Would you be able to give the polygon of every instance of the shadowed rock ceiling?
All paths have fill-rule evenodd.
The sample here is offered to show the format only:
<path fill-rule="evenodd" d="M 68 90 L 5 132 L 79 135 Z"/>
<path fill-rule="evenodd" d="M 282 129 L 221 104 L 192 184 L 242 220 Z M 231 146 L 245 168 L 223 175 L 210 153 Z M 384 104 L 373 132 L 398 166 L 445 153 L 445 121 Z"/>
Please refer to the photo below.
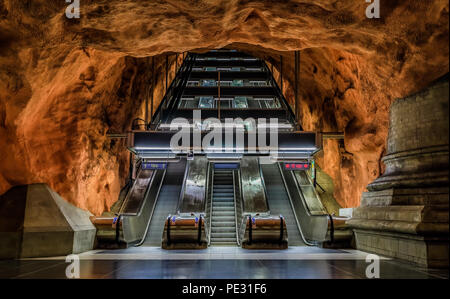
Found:
<path fill-rule="evenodd" d="M 284 60 L 284 92 L 289 101 L 293 102 L 293 50 L 301 50 L 301 78 L 300 82 L 301 122 L 306 130 L 345 132 L 345 142 L 327 140 L 318 163 L 334 180 L 336 200 L 344 207 L 357 206 L 364 187 L 384 170 L 379 158 L 384 154 L 388 128 L 388 109 L 393 100 L 419 90 L 449 71 L 448 24 L 448 1 L 418 1 L 381 0 L 381 19 L 368 19 L 365 15 L 367 4 L 364 0 L 245 1 L 229 0 L 118 1 L 81 1 L 81 19 L 67 19 L 64 13 L 66 5 L 64 0 L 0 0 L 0 195 L 15 185 L 45 182 L 69 201 L 96 214 L 108 209 L 117 199 L 128 172 L 128 155 L 123 141 L 107 139 L 106 132 L 123 132 L 129 129 L 133 119 L 143 114 L 143 101 L 149 94 L 151 56 L 155 57 L 157 78 L 155 88 L 156 104 L 162 97 L 164 86 L 164 54 L 218 48 L 229 46 L 247 51 L 274 65 L 274 73 L 278 79 L 280 54 Z M 172 79 L 175 63 L 171 55 L 170 63 Z"/>

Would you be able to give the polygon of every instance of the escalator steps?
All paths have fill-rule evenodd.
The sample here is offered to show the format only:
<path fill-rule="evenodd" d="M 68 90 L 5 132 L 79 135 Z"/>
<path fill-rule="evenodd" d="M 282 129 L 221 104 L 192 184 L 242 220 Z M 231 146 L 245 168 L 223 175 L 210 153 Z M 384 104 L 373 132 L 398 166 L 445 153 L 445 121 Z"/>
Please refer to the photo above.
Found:
<path fill-rule="evenodd" d="M 214 180 L 212 201 L 211 243 L 213 245 L 236 245 L 236 231 L 234 197 L 233 172 L 229 170 L 223 170 L 214 172 Z"/>

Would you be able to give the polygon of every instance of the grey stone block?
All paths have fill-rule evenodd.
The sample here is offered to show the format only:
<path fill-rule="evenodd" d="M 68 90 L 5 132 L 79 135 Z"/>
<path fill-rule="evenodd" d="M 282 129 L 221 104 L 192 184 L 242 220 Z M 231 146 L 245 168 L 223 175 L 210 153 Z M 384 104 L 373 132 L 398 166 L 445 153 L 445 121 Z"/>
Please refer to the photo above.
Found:
<path fill-rule="evenodd" d="M 0 197 L 0 241 L 2 245 L 0 249 L 0 259 L 14 258 L 59 256 L 82 252 L 93 249 L 96 229 L 89 220 L 91 214 L 72 205 L 63 199 L 45 184 L 34 184 L 14 187 Z"/>

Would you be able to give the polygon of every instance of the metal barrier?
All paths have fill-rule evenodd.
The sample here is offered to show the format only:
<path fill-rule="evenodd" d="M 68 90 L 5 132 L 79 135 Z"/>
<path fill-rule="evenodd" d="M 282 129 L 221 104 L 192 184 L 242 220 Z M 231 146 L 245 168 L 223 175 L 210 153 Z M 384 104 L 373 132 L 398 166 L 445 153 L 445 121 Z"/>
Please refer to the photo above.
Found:
<path fill-rule="evenodd" d="M 207 240 L 205 230 L 205 223 L 203 220 L 203 215 L 181 216 L 170 215 L 165 223 L 165 226 L 162 241 L 162 249 L 200 249 L 207 248 Z"/>
<path fill-rule="evenodd" d="M 204 216 L 206 213 L 206 206 L 208 179 L 208 174 L 209 168 L 207 159 L 203 157 L 196 157 L 193 161 L 188 161 L 186 169 L 182 188 L 176 214 L 169 217 L 166 222 L 162 238 L 162 248 L 167 249 L 193 249 L 206 248 L 208 244 L 207 235 L 208 232 L 205 226 Z"/>
<path fill-rule="evenodd" d="M 304 242 L 308 245 L 317 245 L 327 240 L 328 224 L 328 216 L 326 212 L 321 212 L 317 210 L 311 212 L 306 200 L 293 171 L 283 169 L 279 163 L 279 167 L 285 186 L 296 220 L 297 226 Z M 316 200 L 320 200 L 317 194 Z"/>
<path fill-rule="evenodd" d="M 246 218 L 246 232 L 242 241 L 242 247 L 248 249 L 284 249 L 288 248 L 288 244 L 286 222 L 282 216 L 277 217 L 275 216 L 254 216 L 248 215 Z"/>

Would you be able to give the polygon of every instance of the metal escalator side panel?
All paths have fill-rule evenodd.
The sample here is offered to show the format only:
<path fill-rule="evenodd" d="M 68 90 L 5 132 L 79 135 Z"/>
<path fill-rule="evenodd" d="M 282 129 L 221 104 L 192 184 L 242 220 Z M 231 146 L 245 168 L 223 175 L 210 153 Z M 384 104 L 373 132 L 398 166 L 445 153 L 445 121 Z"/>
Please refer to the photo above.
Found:
<path fill-rule="evenodd" d="M 328 219 L 327 215 L 312 215 L 309 210 L 304 198 L 300 187 L 293 172 L 285 169 L 279 165 L 280 170 L 285 184 L 286 189 L 290 198 L 292 207 L 301 233 L 308 245 L 314 245 L 310 243 L 320 243 L 326 241 L 326 239 L 328 228 Z"/>
<path fill-rule="evenodd" d="M 236 241 L 239 246 L 241 245 L 240 232 L 240 228 L 242 220 L 242 204 L 240 188 L 240 184 L 239 171 L 234 169 L 233 174 L 234 198 L 235 219 Z"/>
<path fill-rule="evenodd" d="M 234 175 L 235 177 L 235 202 L 237 213 L 236 217 L 237 227 L 238 233 L 237 234 L 238 244 L 241 245 L 242 244 L 242 240 L 245 232 L 245 226 L 246 216 L 244 213 L 243 193 L 242 188 L 241 169 L 235 171 Z"/>
<path fill-rule="evenodd" d="M 123 241 L 129 244 L 140 244 L 145 237 L 148 227 L 148 225 L 152 217 L 156 204 L 159 193 L 165 174 L 166 170 L 157 170 L 153 172 L 151 181 L 149 184 L 145 193 L 145 197 L 138 212 L 134 215 L 130 215 L 124 214 L 122 217 L 122 237 Z"/>
<path fill-rule="evenodd" d="M 295 171 L 294 174 L 299 185 L 309 211 L 313 215 L 326 215 L 327 213 L 321 201 L 319 196 L 312 183 L 306 171 Z"/>
<path fill-rule="evenodd" d="M 205 216 L 207 235 L 207 244 L 209 247 L 211 240 L 211 227 L 212 205 L 213 186 L 214 182 L 214 167 L 213 167 L 211 162 L 208 162 L 208 174 L 206 196 L 207 196 L 206 205 L 206 212 Z"/>
<path fill-rule="evenodd" d="M 280 170 L 277 163 L 269 164 L 262 165 L 262 170 L 267 192 L 267 199 L 270 206 L 270 211 L 272 216 L 282 215 L 284 217 L 286 224 L 289 246 L 304 246 L 305 244 L 298 226 L 297 221 L 292 208 L 291 202 L 287 193 Z"/>
<path fill-rule="evenodd" d="M 138 214 L 145 198 L 146 193 L 149 185 L 152 180 L 154 174 L 154 170 L 146 170 L 141 168 L 139 171 L 137 176 L 121 207 L 119 214 L 124 215 L 134 215 Z"/>
<path fill-rule="evenodd" d="M 188 162 L 188 168 L 187 175 L 185 179 L 183 191 L 181 199 L 177 210 L 180 213 L 193 213 L 195 214 L 200 213 L 205 214 L 206 206 L 206 189 L 207 185 L 208 163 L 208 159 L 201 157 L 197 157 L 193 160 Z"/>
<path fill-rule="evenodd" d="M 261 176 L 258 158 L 250 157 L 244 157 L 241 161 L 241 183 L 243 204 L 243 208 L 244 214 L 257 213 L 267 213 L 269 212 L 262 179 Z"/>
<path fill-rule="evenodd" d="M 169 215 L 173 215 L 176 211 L 179 200 L 184 177 L 186 170 L 186 160 L 180 160 L 179 162 L 173 163 L 169 163 L 166 172 L 161 188 L 159 192 L 153 215 L 150 220 L 146 235 L 142 245 L 147 246 L 154 246 L 161 247 L 161 241 L 165 223 Z"/>

